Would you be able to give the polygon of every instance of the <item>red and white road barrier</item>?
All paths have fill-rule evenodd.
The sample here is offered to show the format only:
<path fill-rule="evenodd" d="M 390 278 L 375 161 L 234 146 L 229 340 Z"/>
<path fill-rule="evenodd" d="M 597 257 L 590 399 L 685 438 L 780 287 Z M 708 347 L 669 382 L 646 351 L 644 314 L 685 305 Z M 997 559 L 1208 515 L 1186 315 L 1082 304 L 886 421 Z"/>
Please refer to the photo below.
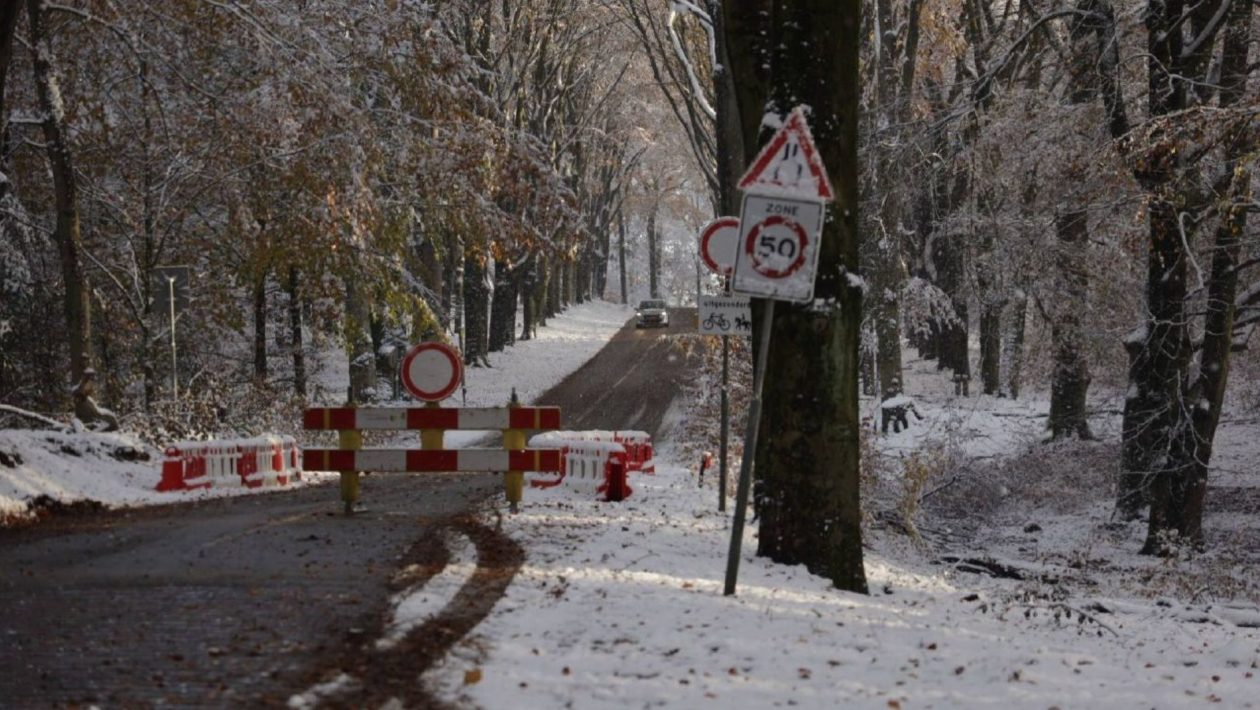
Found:
<path fill-rule="evenodd" d="M 157 487 L 158 491 L 173 491 L 220 487 L 260 487 L 266 485 L 286 485 L 292 480 L 300 480 L 302 468 L 302 453 L 293 437 L 265 436 L 256 438 L 200 442 L 180 442 L 167 447 L 162 464 L 162 477 Z"/>
<path fill-rule="evenodd" d="M 536 488 L 548 488 L 561 485 L 581 491 L 589 491 L 597 495 L 602 494 L 606 501 L 621 501 L 633 492 L 626 475 L 631 472 L 654 473 L 653 453 L 649 435 L 640 431 L 594 431 L 562 431 L 539 434 L 530 439 L 530 446 L 559 447 L 563 465 L 557 475 L 546 477 L 530 477 L 530 486 Z"/>
<path fill-rule="evenodd" d="M 304 453 L 304 465 L 310 471 L 353 472 L 357 471 L 380 472 L 451 472 L 560 471 L 562 464 L 560 449 L 519 449 L 513 450 L 489 449 L 427 450 L 416 449 L 392 450 L 357 449 L 306 449 Z"/>
<path fill-rule="evenodd" d="M 309 430 L 461 430 L 554 429 L 560 426 L 560 409 L 556 407 L 449 408 L 429 407 L 365 407 L 345 408 L 311 408 L 304 411 L 303 426 Z"/>

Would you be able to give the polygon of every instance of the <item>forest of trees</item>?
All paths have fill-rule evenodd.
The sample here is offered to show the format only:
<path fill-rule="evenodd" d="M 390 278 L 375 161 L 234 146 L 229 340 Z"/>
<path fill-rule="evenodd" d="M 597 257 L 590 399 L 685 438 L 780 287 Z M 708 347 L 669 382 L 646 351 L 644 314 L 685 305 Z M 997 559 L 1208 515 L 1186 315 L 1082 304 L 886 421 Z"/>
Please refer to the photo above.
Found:
<path fill-rule="evenodd" d="M 1125 393 L 1116 503 L 1118 515 L 1131 519 L 1150 507 L 1146 553 L 1161 553 L 1177 540 L 1200 545 L 1207 472 L 1233 360 L 1242 354 L 1260 316 L 1260 251 L 1249 214 L 1257 209 L 1253 171 L 1260 132 L 1256 81 L 1258 28 L 1253 0 L 1138 0 L 1114 5 L 1107 0 L 956 0 L 868 0 L 862 4 L 860 31 L 852 30 L 859 9 L 797 0 L 757 0 L 734 4 L 672 3 L 666 20 L 646 2 L 636 15 L 645 46 L 664 45 L 658 26 L 693 28 L 692 52 L 656 50 L 670 104 L 691 107 L 678 117 L 725 214 L 739 214 L 732 182 L 769 124 L 761 115 L 784 116 L 795 102 L 814 103 L 815 122 L 846 121 L 828 107 L 848 87 L 836 57 L 810 58 L 816 51 L 847 52 L 832 38 L 860 36 L 859 246 L 862 277 L 861 380 L 865 394 L 886 398 L 901 391 L 904 339 L 953 380 L 957 392 L 1019 397 L 1033 372 L 1047 380 L 1028 384 L 1049 390 L 1048 436 L 1090 439 L 1088 393 L 1094 378 Z M 847 435 L 848 420 L 820 406 L 805 386 L 788 385 L 777 411 L 772 399 L 762 424 L 779 430 L 758 445 L 763 554 L 824 571 L 840 586 L 861 588 L 852 567 L 825 559 L 856 503 L 856 482 L 823 512 L 765 531 L 786 499 L 790 517 L 832 495 L 819 480 L 855 480 L 858 464 L 828 451 L 806 422 L 788 423 L 802 407 Z M 819 318 L 817 304 L 788 311 L 803 322 L 776 331 L 775 343 L 792 354 L 770 358 L 769 367 L 791 382 L 805 347 L 789 333 Z M 853 397 L 827 373 L 818 386 L 843 410 Z M 828 288 L 825 254 L 818 288 L 843 302 L 846 295 Z M 813 346 L 825 345 L 830 327 L 817 322 Z M 793 550 L 810 538 L 810 526 L 823 528 L 808 551 Z M 974 387 L 970 346 L 980 346 Z M 717 35 L 704 52 L 704 33 Z M 815 362 L 811 378 L 828 371 Z M 813 86 L 829 75 L 828 89 Z"/>
<path fill-rule="evenodd" d="M 514 2 L 383 0 L 169 0 L 22 1 L 0 4 L 0 400 L 49 412 L 65 408 L 67 389 L 89 365 L 102 372 L 105 399 L 125 414 L 192 406 L 169 402 L 168 317 L 156 308 L 154 273 L 162 265 L 192 266 L 194 302 L 178 323 L 188 401 L 223 390 L 307 397 L 311 354 L 330 341 L 345 346 L 355 399 L 370 398 L 389 346 L 437 336 L 458 340 L 472 366 L 585 298 L 626 298 L 626 261 L 648 264 L 643 294 L 676 296 L 701 280 L 693 251 L 664 243 L 665 225 L 697 227 L 715 214 L 739 214 L 735 180 L 776 116 L 806 102 L 833 175 L 853 170 L 852 203 L 833 210 L 819 291 L 828 313 L 782 310 L 770 367 L 790 375 L 807 355 L 837 365 L 831 375 L 879 397 L 900 391 L 906 342 L 971 394 L 1014 397 L 1049 391 L 1049 437 L 1091 439 L 1089 387 L 1099 383 L 1125 393 L 1116 509 L 1129 519 L 1150 508 L 1147 552 L 1160 552 L 1171 536 L 1200 541 L 1208 465 L 1232 370 L 1253 365 L 1247 341 L 1260 318 L 1260 243 L 1255 239 L 1258 34 L 1255 0 L 870 0 L 836 3 L 783 0 L 525 0 Z M 819 469 L 846 461 L 829 515 L 856 526 L 856 395 L 841 388 L 825 417 L 840 433 L 812 454 Z M 766 482 L 804 454 L 772 429 L 757 457 Z M 767 418 L 786 435 L 796 391 L 767 402 Z M 861 588 L 860 570 L 822 561 L 838 584 Z M 860 556 L 859 539 L 827 524 L 832 542 Z M 805 505 L 763 495 L 763 524 L 775 525 L 776 504 Z M 793 562 L 811 554 L 787 547 L 765 553 Z M 855 269 L 864 293 L 853 293 L 839 279 Z M 803 353 L 811 333 L 821 332 L 828 346 Z"/>
<path fill-rule="evenodd" d="M 184 0 L 158 4 L 125 0 L 78 3 L 4 1 L 0 53 L 2 230 L 0 242 L 0 400 L 41 410 L 64 409 L 69 389 L 89 365 L 100 373 L 102 398 L 124 414 L 187 407 L 171 401 L 170 321 L 155 274 L 165 265 L 191 266 L 192 304 L 177 320 L 178 377 L 188 396 L 311 395 L 312 354 L 341 343 L 351 364 L 351 399 L 370 400 L 393 347 L 439 336 L 459 341 L 469 365 L 477 366 L 570 305 L 594 297 L 621 299 L 666 289 L 659 239 L 666 218 L 696 223 L 712 207 L 691 205 L 687 168 L 652 114 L 655 90 L 616 3 L 601 8 L 578 0 L 539 0 L 521 3 L 380 1 L 253 2 Z M 652 244 L 652 273 L 618 274 Z"/>

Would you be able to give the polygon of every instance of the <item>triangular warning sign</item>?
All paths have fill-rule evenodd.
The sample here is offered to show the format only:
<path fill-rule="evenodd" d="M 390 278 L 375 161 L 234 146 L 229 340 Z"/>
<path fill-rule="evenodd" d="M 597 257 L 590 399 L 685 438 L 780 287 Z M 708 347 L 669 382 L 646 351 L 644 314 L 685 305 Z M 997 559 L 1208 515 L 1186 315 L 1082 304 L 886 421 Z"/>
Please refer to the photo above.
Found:
<path fill-rule="evenodd" d="M 781 128 L 763 148 L 739 182 L 737 187 L 744 192 L 831 202 L 835 198 L 824 166 L 820 158 L 805 118 L 804 107 L 799 106 L 791 112 Z"/>

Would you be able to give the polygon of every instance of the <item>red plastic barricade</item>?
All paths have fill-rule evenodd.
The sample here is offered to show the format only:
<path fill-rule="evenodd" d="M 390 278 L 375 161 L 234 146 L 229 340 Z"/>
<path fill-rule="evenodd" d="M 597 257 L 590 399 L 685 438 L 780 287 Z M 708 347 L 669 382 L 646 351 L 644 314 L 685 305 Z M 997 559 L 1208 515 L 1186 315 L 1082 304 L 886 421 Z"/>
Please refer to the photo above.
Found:
<path fill-rule="evenodd" d="M 643 432 L 597 431 L 574 432 L 562 431 L 542 434 L 530 439 L 530 446 L 560 447 L 562 459 L 561 471 L 552 476 L 533 476 L 528 480 L 532 488 L 550 488 L 562 485 L 580 490 L 588 490 L 608 501 L 622 501 L 634 492 L 627 479 L 630 472 L 654 473 L 650 436 Z"/>
<path fill-rule="evenodd" d="M 162 464 L 162 475 L 156 489 L 163 492 L 215 487 L 229 487 L 242 486 L 252 488 L 268 485 L 286 485 L 292 480 L 299 480 L 301 476 L 301 451 L 293 437 L 260 437 L 251 439 L 203 442 L 180 442 L 167 448 Z"/>

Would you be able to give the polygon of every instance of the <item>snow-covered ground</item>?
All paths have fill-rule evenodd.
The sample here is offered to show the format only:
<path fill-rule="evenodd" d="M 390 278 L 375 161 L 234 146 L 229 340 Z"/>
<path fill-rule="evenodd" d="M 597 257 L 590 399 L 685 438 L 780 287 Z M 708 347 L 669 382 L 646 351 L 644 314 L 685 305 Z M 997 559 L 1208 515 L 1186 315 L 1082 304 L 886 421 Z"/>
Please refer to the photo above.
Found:
<path fill-rule="evenodd" d="M 656 476 L 634 476 L 635 494 L 623 504 L 601 503 L 562 490 L 530 491 L 522 513 L 505 520 L 505 528 L 528 548 L 529 560 L 493 614 L 424 680 L 447 700 L 486 708 L 765 707 L 1198 707 L 1210 702 L 1232 707 L 1260 707 L 1260 618 L 1256 566 L 1241 566 L 1235 549 L 1167 560 L 1138 556 L 1145 525 L 1112 521 L 1108 474 L 1098 463 L 1114 466 L 1118 419 L 1114 401 L 1092 401 L 1094 431 L 1112 443 L 1045 445 L 1045 396 L 1017 400 L 953 396 L 951 384 L 928 363 L 911 362 L 906 386 L 925 418 L 901 433 L 874 439 L 884 466 L 894 468 L 914 451 L 953 451 L 953 473 L 991 483 L 991 492 L 972 483 L 966 494 L 995 498 L 965 513 L 974 519 L 971 531 L 952 530 L 941 514 L 919 514 L 927 541 L 916 541 L 889 527 L 872 524 L 865 543 L 870 596 L 838 591 L 803 568 L 778 566 L 756 556 L 756 522 L 746 531 L 737 597 L 722 596 L 730 513 L 718 514 L 712 476 L 698 486 L 691 454 L 683 463 L 665 441 Z M 1260 486 L 1239 464 L 1256 458 L 1257 441 L 1227 423 L 1220 438 L 1229 485 Z M 1260 525 L 1212 514 L 1209 526 Z"/>
<path fill-rule="evenodd" d="M 737 597 L 722 596 L 730 513 L 717 513 L 713 475 L 700 487 L 680 442 L 661 437 L 656 476 L 635 476 L 633 497 L 621 504 L 603 503 L 560 489 L 527 491 L 522 512 L 501 523 L 527 549 L 527 562 L 491 615 L 423 680 L 445 700 L 488 708 L 765 707 L 1197 707 L 1209 702 L 1232 708 L 1260 706 L 1260 586 L 1251 538 L 1260 522 L 1243 514 L 1212 512 L 1208 527 L 1238 536 L 1245 544 L 1167 560 L 1136 556 L 1145 526 L 1111 520 L 1107 466 L 1114 466 L 1117 416 L 1114 402 L 1093 401 L 1101 443 L 1043 446 L 1045 399 L 953 398 L 950 384 L 926 363 L 910 362 L 906 388 L 925 417 L 905 432 L 873 439 L 886 476 L 916 452 L 951 451 L 947 479 L 919 516 L 923 542 L 874 520 L 865 538 L 869 596 L 837 591 L 802 568 L 775 565 L 755 556 L 757 523 L 747 528 Z M 0 430 L 0 452 L 22 464 L 0 464 L 0 512 L 22 509 L 34 495 L 129 506 L 181 498 L 154 492 L 158 464 L 122 461 L 138 443 L 110 435 Z M 531 340 L 491 359 L 493 368 L 468 370 L 468 405 L 504 403 L 514 386 L 526 403 L 592 356 L 629 315 L 622 307 L 599 303 L 573 308 Z M 451 564 L 416 595 L 400 597 L 399 626 L 383 631 L 381 646 L 440 610 L 469 575 L 477 554 L 466 540 L 452 539 Z M 1260 489 L 1253 466 L 1260 448 L 1251 420 L 1226 418 L 1219 436 L 1212 484 Z M 672 433 L 685 431 L 681 401 L 669 418 Z M 966 508 L 951 519 L 948 497 Z M 1015 578 L 984 575 L 984 565 Z"/>
<path fill-rule="evenodd" d="M 746 534 L 737 596 L 722 596 L 729 516 L 717 512 L 712 488 L 697 486 L 693 472 L 675 464 L 658 466 L 658 475 L 634 477 L 635 494 L 623 504 L 600 503 L 560 491 L 530 491 L 522 513 L 505 520 L 506 530 L 527 545 L 529 560 L 491 617 L 424 679 L 447 699 L 486 708 L 909 707 L 1198 707 L 1216 701 L 1233 708 L 1260 706 L 1260 681 L 1255 678 L 1260 642 L 1260 614 L 1246 604 L 1196 604 L 1074 589 L 1068 593 L 1045 581 L 1001 580 L 931 564 L 918 548 L 885 540 L 866 554 L 870 596 L 837 591 L 802 568 L 775 565 L 756 557 L 756 524 Z"/>

